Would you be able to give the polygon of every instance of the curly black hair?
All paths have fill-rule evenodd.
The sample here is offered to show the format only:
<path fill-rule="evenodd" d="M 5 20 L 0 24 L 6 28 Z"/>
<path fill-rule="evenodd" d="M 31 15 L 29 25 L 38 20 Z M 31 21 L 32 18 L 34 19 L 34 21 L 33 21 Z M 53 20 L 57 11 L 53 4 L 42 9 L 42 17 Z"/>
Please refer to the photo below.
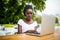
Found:
<path fill-rule="evenodd" d="M 26 5 L 24 8 L 24 16 L 27 9 L 32 9 L 33 11 L 33 7 L 30 5 Z"/>

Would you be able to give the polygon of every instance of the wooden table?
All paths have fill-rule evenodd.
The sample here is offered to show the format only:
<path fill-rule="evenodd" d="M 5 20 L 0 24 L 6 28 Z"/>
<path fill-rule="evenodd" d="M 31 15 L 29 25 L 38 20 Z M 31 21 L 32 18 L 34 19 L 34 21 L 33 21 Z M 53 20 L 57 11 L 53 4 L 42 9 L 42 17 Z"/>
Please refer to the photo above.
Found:
<path fill-rule="evenodd" d="M 53 34 L 51 34 L 43 36 L 37 37 L 39 36 L 34 36 L 23 34 L 14 34 L 14 35 L 2 36 L 0 36 L 0 40 L 60 40 L 60 36 L 56 36 Z"/>

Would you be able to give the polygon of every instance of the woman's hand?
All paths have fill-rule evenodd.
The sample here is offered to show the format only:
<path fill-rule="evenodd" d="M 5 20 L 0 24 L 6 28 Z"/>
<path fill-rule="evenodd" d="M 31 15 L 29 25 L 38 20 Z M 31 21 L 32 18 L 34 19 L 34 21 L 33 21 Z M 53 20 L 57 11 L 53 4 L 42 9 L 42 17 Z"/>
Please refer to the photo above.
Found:
<path fill-rule="evenodd" d="M 34 30 L 29 30 L 24 33 L 36 33 L 38 31 Z"/>

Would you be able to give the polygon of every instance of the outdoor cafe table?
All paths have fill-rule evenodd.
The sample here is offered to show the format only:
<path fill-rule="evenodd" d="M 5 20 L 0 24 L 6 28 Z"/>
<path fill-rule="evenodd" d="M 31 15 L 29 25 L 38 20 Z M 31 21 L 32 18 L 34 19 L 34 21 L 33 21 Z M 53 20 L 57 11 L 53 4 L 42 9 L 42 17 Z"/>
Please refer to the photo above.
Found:
<path fill-rule="evenodd" d="M 60 40 L 60 36 L 57 36 L 53 34 L 51 34 L 43 36 L 35 36 L 24 34 L 14 34 L 12 35 L 0 36 L 0 40 Z"/>

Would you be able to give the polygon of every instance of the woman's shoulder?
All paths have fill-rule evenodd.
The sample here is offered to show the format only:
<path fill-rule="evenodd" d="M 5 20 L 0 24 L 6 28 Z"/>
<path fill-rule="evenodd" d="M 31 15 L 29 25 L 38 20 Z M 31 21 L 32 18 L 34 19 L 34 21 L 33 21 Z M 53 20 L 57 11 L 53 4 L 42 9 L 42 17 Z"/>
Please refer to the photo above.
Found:
<path fill-rule="evenodd" d="M 19 21 L 22 21 L 22 19 L 19 19 Z"/>
<path fill-rule="evenodd" d="M 23 21 L 23 19 L 19 19 L 18 24 L 21 24 Z"/>
<path fill-rule="evenodd" d="M 34 23 L 37 23 L 37 21 L 34 21 Z"/>
<path fill-rule="evenodd" d="M 38 24 L 37 21 L 32 22 L 36 25 Z"/>

